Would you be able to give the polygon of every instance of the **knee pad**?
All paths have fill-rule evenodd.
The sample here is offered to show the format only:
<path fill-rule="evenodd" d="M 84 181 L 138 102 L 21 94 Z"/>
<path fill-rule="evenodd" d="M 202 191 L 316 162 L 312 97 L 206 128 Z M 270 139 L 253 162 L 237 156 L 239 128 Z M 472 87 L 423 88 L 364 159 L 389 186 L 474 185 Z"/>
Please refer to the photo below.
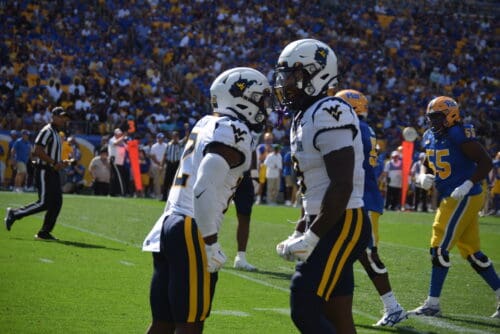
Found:
<path fill-rule="evenodd" d="M 477 252 L 468 256 L 467 259 L 473 268 L 478 272 L 484 271 L 488 269 L 492 264 L 489 258 L 484 254 L 480 251 Z"/>
<path fill-rule="evenodd" d="M 432 264 L 437 267 L 447 268 L 451 267 L 451 264 L 448 251 L 443 249 L 439 247 L 435 247 L 430 249 Z"/>
<path fill-rule="evenodd" d="M 369 263 L 369 267 L 364 269 L 368 270 L 367 271 L 368 276 L 371 278 L 377 275 L 382 275 L 387 273 L 387 269 L 382 261 L 379 259 L 377 247 L 372 247 L 374 248 L 367 248 L 366 251 L 367 258 Z"/>

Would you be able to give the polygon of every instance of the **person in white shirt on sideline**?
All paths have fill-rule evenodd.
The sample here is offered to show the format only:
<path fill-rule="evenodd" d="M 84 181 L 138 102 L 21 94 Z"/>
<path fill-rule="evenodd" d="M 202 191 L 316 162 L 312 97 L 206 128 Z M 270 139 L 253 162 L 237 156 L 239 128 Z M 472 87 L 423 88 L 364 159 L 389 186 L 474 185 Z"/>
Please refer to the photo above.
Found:
<path fill-rule="evenodd" d="M 165 152 L 167 148 L 167 143 L 164 142 L 164 134 L 160 132 L 156 136 L 157 142 L 152 145 L 149 156 L 151 160 L 150 175 L 152 179 L 154 194 L 155 198 L 160 199 L 162 198 L 162 188 L 165 174 L 164 169 L 164 158 Z"/>
<path fill-rule="evenodd" d="M 264 164 L 266 167 L 267 196 L 268 204 L 275 205 L 277 200 L 278 195 L 280 186 L 281 174 L 283 167 L 282 157 L 280 153 L 280 145 L 274 143 L 273 147 L 273 151 L 268 155 L 264 161 Z"/>
<path fill-rule="evenodd" d="M 402 185 L 402 163 L 400 155 L 398 151 L 392 151 L 390 160 L 385 163 L 384 170 L 380 177 L 387 181 L 387 189 L 385 207 L 386 210 L 397 210 L 400 208 Z"/>

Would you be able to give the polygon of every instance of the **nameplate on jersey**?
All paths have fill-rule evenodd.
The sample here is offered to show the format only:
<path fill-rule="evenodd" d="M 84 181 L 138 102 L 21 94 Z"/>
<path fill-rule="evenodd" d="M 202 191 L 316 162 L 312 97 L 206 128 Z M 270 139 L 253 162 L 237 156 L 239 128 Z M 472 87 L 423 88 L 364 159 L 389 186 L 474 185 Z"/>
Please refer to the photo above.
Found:
<path fill-rule="evenodd" d="M 242 130 L 234 125 L 235 124 L 231 124 L 231 126 L 233 130 L 235 143 L 237 143 L 240 141 L 244 141 L 244 135 L 248 133 L 246 132 L 248 131 Z"/>

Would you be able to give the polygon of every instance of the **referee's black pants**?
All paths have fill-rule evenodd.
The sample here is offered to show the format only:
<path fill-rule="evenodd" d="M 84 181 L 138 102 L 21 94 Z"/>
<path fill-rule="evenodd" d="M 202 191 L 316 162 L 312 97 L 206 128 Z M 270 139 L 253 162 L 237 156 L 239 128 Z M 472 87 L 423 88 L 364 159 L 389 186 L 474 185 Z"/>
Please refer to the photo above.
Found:
<path fill-rule="evenodd" d="M 38 190 L 38 201 L 26 205 L 20 208 L 13 210 L 13 215 L 16 220 L 42 211 L 46 211 L 43 224 L 39 232 L 51 232 L 55 225 L 62 206 L 62 192 L 59 172 L 50 167 L 36 166 L 35 169 L 35 180 Z"/>
<path fill-rule="evenodd" d="M 180 161 L 167 161 L 165 172 L 163 192 L 162 201 L 166 201 L 175 176 L 180 163 Z"/>

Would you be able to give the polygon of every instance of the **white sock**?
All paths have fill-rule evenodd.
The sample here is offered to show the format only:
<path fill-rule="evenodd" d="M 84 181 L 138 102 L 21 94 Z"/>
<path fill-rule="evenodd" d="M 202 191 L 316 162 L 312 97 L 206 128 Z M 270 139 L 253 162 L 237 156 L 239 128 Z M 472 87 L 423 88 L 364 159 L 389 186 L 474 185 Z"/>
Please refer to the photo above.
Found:
<path fill-rule="evenodd" d="M 428 296 L 427 300 L 430 305 L 434 306 L 438 306 L 439 304 L 439 297 L 434 297 Z"/>
<path fill-rule="evenodd" d="M 237 253 L 237 257 L 241 259 L 242 260 L 246 260 L 246 252 L 244 251 L 238 251 Z"/>
<path fill-rule="evenodd" d="M 387 309 L 392 309 L 396 308 L 398 304 L 396 299 L 392 291 L 390 291 L 385 294 L 381 296 L 380 297 L 384 305 L 384 308 Z"/>

